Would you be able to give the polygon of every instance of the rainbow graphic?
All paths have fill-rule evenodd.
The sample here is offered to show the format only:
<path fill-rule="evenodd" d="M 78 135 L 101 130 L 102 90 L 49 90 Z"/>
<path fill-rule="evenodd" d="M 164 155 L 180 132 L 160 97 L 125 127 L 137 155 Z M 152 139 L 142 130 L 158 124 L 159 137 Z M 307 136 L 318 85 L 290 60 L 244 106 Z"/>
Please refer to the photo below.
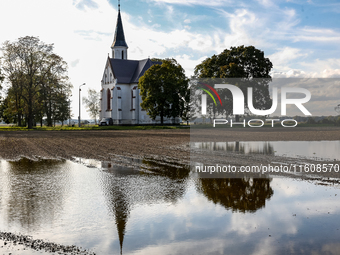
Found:
<path fill-rule="evenodd" d="M 213 100 L 215 104 L 216 107 L 217 105 L 216 101 L 215 99 L 211 92 L 207 90 L 208 88 L 209 89 L 216 95 L 222 107 L 222 102 L 220 97 L 219 95 L 214 88 L 207 84 L 199 82 L 199 84 L 201 84 L 207 88 L 206 90 L 205 88 L 198 88 L 206 92 Z"/>

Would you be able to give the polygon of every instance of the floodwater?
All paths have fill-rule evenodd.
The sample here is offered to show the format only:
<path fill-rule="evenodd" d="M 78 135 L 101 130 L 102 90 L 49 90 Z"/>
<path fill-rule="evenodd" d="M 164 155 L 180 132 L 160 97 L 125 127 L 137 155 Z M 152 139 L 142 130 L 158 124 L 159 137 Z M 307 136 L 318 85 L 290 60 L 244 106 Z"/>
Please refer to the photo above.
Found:
<path fill-rule="evenodd" d="M 297 158 L 302 158 L 318 160 L 340 160 L 340 141 L 291 141 L 255 142 L 241 142 L 196 142 L 192 144 L 192 148 L 203 149 L 214 151 L 222 151 L 235 152 L 245 154 L 263 154 L 277 156 Z"/>
<path fill-rule="evenodd" d="M 99 254 L 262 254 L 340 254 L 340 186 L 337 181 L 319 180 L 313 181 L 281 178 L 247 179 L 200 179 L 188 167 L 178 164 L 166 164 L 150 159 L 141 160 L 142 168 L 131 169 L 94 161 L 79 162 L 46 160 L 34 161 L 23 159 L 16 162 L 0 161 L 0 231 L 18 233 L 64 245 L 76 245 Z"/>

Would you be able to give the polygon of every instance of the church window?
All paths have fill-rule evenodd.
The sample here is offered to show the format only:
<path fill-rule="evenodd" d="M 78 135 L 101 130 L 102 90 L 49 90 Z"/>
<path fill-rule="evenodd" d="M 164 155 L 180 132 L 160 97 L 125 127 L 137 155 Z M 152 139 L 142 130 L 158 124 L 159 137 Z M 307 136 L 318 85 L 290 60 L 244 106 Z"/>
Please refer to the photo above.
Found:
<path fill-rule="evenodd" d="M 122 51 L 122 59 L 124 59 L 124 51 Z"/>
<path fill-rule="evenodd" d="M 111 110 L 111 94 L 110 89 L 107 89 L 107 110 Z"/>
<path fill-rule="evenodd" d="M 131 91 L 131 110 L 135 110 L 136 95 L 136 88 L 138 87 L 134 87 Z"/>
<path fill-rule="evenodd" d="M 121 96 L 121 88 L 119 87 L 117 87 L 117 97 L 118 97 L 117 101 L 118 105 L 117 104 L 118 111 L 122 111 L 122 104 L 121 99 L 122 101 Z"/>
<path fill-rule="evenodd" d="M 117 97 L 120 98 L 121 98 L 121 88 L 119 87 L 117 87 Z"/>

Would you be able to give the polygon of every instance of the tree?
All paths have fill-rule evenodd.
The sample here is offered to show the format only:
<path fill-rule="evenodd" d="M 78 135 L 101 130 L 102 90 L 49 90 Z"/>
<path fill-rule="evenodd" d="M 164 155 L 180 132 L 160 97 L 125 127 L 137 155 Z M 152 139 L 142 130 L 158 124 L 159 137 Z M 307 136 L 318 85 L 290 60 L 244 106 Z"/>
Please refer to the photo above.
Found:
<path fill-rule="evenodd" d="M 9 101 L 8 98 L 5 98 L 1 101 L 0 106 L 0 120 L 4 121 L 7 124 L 14 123 L 16 121 L 16 117 L 13 113 L 11 109 L 11 106 L 8 101 Z"/>
<path fill-rule="evenodd" d="M 1 65 L 1 61 L 0 64 L 0 109 L 2 105 L 2 92 L 1 94 L 2 86 L 2 82 L 4 79 L 3 75 L 2 77 Z M 1 109 L 0 111 L 0 121 L 1 119 Z"/>
<path fill-rule="evenodd" d="M 83 101 L 85 104 L 87 108 L 87 110 L 90 114 L 91 117 L 95 120 L 95 124 L 97 124 L 97 119 L 99 115 L 100 107 L 100 93 L 93 89 L 88 89 L 88 98 L 84 97 L 83 96 Z"/>
<path fill-rule="evenodd" d="M 268 200 L 273 196 L 273 191 L 270 185 L 271 179 L 265 178 L 252 178 L 254 179 L 246 178 L 200 178 L 196 184 L 197 190 L 201 193 L 205 195 L 208 199 L 216 204 L 219 204 L 223 206 L 227 209 L 231 209 L 232 211 L 245 213 L 248 212 L 255 212 L 259 209 L 264 207 L 267 199 Z"/>
<path fill-rule="evenodd" d="M 3 45 L 2 49 L 3 53 L 3 68 L 10 87 L 7 97 L 10 104 L 15 105 L 15 110 L 17 111 L 18 123 L 20 126 L 24 114 L 27 120 L 28 128 L 32 128 L 37 119 L 42 123 L 42 118 L 46 113 L 48 125 L 52 125 L 52 110 L 56 110 L 51 106 L 59 107 L 54 101 L 61 98 L 57 96 L 63 93 L 67 98 L 70 94 L 71 85 L 67 83 L 68 78 L 67 73 L 67 64 L 61 57 L 53 53 L 53 44 L 45 44 L 35 37 L 28 36 L 17 39 L 19 41 L 12 42 L 6 41 Z"/>
<path fill-rule="evenodd" d="M 230 50 L 226 49 L 218 55 L 214 55 L 211 57 L 206 59 L 200 64 L 195 67 L 195 76 L 198 78 L 241 78 L 239 84 L 237 84 L 243 92 L 246 97 L 247 94 L 247 87 L 253 87 L 253 103 L 255 108 L 260 109 L 266 109 L 270 108 L 272 102 L 270 98 L 268 87 L 271 77 L 269 74 L 273 66 L 270 60 L 264 57 L 263 51 L 257 49 L 253 46 L 241 46 L 237 47 L 231 47 Z M 228 107 L 218 108 L 213 105 L 213 112 L 223 113 L 229 115 L 232 111 L 232 100 L 230 91 L 226 90 L 223 90 L 221 96 L 223 105 Z M 266 79 L 253 79 L 255 78 L 268 78 Z M 238 122 L 238 116 L 236 116 L 237 120 Z"/>
<path fill-rule="evenodd" d="M 191 90 L 192 89 L 188 88 L 183 96 L 183 102 L 181 110 L 181 116 L 182 120 L 187 122 L 187 126 L 190 120 L 194 120 L 195 112 L 194 113 L 195 107 L 193 106 L 193 102 L 189 99 L 191 99 Z"/>
<path fill-rule="evenodd" d="M 4 80 L 4 76 L 2 76 L 1 65 L 0 66 L 0 92 L 2 88 L 1 84 L 2 86 L 2 81 Z M 0 100 L 1 98 L 1 93 L 0 95 Z"/>
<path fill-rule="evenodd" d="M 164 117 L 173 118 L 180 116 L 183 111 L 185 102 L 185 98 L 188 88 L 189 80 L 185 77 L 184 70 L 181 66 L 175 59 L 162 60 L 162 65 L 157 64 L 148 69 L 139 80 L 138 88 L 140 89 L 140 94 L 142 98 L 141 106 L 154 121 L 159 115 L 163 126 Z"/>

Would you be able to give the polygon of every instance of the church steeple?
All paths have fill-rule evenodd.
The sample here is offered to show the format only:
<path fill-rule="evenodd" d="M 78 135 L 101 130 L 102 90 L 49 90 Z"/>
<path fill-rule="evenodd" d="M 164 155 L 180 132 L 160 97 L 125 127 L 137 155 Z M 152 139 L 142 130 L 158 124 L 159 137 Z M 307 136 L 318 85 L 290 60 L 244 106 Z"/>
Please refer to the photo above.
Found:
<path fill-rule="evenodd" d="M 118 14 L 115 32 L 114 39 L 113 43 L 111 47 L 112 51 L 112 58 L 119 59 L 127 59 L 127 51 L 128 47 L 126 42 L 125 39 L 123 27 L 121 18 L 120 9 L 120 0 L 118 0 Z"/>

